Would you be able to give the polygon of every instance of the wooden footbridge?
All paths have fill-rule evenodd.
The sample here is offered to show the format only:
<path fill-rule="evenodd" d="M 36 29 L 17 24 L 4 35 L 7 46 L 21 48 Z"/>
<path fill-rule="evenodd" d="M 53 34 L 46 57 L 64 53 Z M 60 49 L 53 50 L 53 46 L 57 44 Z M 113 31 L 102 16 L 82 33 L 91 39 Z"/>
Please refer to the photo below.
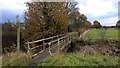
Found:
<path fill-rule="evenodd" d="M 58 52 L 62 52 L 67 50 L 70 46 L 69 44 L 71 43 L 72 36 L 74 32 L 73 33 L 63 34 L 51 37 L 39 40 L 25 43 L 26 44 L 28 48 L 28 52 L 32 58 L 33 58 L 35 62 L 39 62 L 43 60 L 44 59 L 49 56 L 53 56 L 54 53 Z"/>

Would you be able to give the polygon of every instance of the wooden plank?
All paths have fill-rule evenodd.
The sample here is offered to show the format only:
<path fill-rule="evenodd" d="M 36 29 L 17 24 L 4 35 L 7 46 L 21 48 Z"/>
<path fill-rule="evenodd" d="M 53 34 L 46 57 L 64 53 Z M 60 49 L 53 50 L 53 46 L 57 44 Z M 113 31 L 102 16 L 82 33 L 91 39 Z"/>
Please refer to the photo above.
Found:
<path fill-rule="evenodd" d="M 30 50 L 31 50 L 41 47 L 43 45 L 38 45 L 38 46 L 30 48 Z"/>

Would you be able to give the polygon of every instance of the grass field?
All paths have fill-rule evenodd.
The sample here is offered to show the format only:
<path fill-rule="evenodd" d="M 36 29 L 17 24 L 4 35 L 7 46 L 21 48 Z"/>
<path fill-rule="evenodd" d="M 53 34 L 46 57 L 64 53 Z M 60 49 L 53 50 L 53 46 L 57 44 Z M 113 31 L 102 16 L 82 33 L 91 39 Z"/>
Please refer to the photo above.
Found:
<path fill-rule="evenodd" d="M 101 38 L 108 39 L 116 39 L 114 40 L 118 39 L 118 35 L 120 32 L 120 30 L 116 29 L 108 28 L 110 29 L 91 29 L 82 37 L 85 39 L 103 39 Z"/>
<path fill-rule="evenodd" d="M 115 56 L 105 55 L 98 54 L 92 55 L 83 55 L 85 56 L 78 54 L 72 53 L 62 54 L 58 54 L 58 53 L 53 55 L 53 56 L 48 57 L 48 58 L 43 61 L 38 63 L 34 63 L 32 59 L 30 58 L 29 57 L 27 54 L 20 52 L 16 52 L 8 55 L 7 53 L 7 55 L 3 55 L 3 61 L 2 65 L 3 67 L 6 66 L 33 66 L 31 65 L 36 66 L 118 66 L 119 64 L 119 57 Z"/>
<path fill-rule="evenodd" d="M 97 54 L 93 55 L 89 55 L 83 56 L 78 54 L 70 53 L 72 54 L 59 55 L 47 58 L 47 59 L 42 62 L 38 63 L 37 66 L 115 66 L 119 65 L 119 59 L 118 61 L 119 57 L 104 55 Z"/>

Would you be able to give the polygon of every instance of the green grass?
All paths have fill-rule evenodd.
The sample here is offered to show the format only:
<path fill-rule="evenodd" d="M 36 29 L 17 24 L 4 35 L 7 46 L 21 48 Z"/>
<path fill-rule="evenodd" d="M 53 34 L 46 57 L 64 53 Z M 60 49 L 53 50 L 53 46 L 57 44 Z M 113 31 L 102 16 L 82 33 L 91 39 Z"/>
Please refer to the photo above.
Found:
<path fill-rule="evenodd" d="M 120 30 L 116 29 L 111 29 L 113 28 L 109 29 L 92 29 L 87 32 L 84 36 L 83 38 L 86 39 L 102 39 L 100 38 L 109 39 L 118 39 L 118 32 L 120 32 Z"/>
<path fill-rule="evenodd" d="M 48 58 L 42 62 L 38 63 L 37 66 L 117 66 L 119 63 L 118 58 L 119 60 L 119 57 L 104 55 L 97 54 L 95 55 L 87 55 L 85 56 L 79 55 L 72 53 L 71 54 L 63 55 L 62 56 L 58 55 L 51 57 Z"/>
<path fill-rule="evenodd" d="M 17 52 L 13 53 L 9 53 L 2 56 L 3 57 L 2 60 L 2 66 L 28 66 L 32 64 L 32 60 L 29 56 L 28 54 L 21 52 Z"/>

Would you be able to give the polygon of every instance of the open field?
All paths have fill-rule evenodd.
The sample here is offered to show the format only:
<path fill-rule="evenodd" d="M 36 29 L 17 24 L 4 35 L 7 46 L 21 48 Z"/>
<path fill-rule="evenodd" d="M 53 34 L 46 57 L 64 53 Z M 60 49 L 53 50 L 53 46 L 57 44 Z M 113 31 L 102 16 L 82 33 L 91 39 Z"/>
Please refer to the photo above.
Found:
<path fill-rule="evenodd" d="M 90 55 L 83 56 L 78 54 L 70 53 L 72 54 L 60 55 L 59 55 L 47 58 L 47 59 L 42 62 L 37 64 L 37 66 L 115 66 L 119 65 L 119 59 L 118 61 L 119 58 L 115 56 L 101 55 L 100 54 Z"/>
<path fill-rule="evenodd" d="M 120 32 L 120 30 L 111 28 L 107 29 L 91 29 L 86 33 L 85 34 L 83 37 L 85 39 L 103 39 L 101 38 L 108 39 L 112 39 L 117 40 L 118 39 L 118 35 Z"/>

